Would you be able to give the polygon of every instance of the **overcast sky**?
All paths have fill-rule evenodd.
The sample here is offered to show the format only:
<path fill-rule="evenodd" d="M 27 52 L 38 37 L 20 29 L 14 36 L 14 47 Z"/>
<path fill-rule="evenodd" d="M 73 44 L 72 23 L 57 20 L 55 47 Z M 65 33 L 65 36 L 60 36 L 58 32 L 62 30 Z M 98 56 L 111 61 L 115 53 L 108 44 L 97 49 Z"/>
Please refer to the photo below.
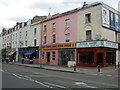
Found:
<path fill-rule="evenodd" d="M 120 1 L 120 0 L 0 0 L 0 32 L 3 27 L 8 28 L 6 29 L 11 28 L 14 26 L 15 26 L 16 22 L 24 22 L 28 20 L 28 19 L 32 19 L 33 17 L 37 15 L 39 16 L 44 15 L 48 15 L 49 11 L 52 14 L 60 13 L 70 10 L 77 8 L 82 6 L 84 1 L 85 1 L 89 4 L 97 1 L 101 1 L 109 5 L 117 10 L 118 10 L 118 1 Z"/>

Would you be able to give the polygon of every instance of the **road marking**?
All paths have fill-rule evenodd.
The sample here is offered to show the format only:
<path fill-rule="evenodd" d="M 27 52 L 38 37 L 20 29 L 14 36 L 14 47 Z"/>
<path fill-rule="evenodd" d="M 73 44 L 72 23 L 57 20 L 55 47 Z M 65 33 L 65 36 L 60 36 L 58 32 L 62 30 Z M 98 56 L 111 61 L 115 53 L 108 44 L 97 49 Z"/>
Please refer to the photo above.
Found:
<path fill-rule="evenodd" d="M 75 82 L 76 85 L 80 85 L 88 88 L 98 88 L 96 87 L 87 85 L 86 83 L 82 82 Z"/>
<path fill-rule="evenodd" d="M 49 88 L 54 88 L 52 87 L 47 85 L 36 80 L 33 81 L 39 84 Z"/>
<path fill-rule="evenodd" d="M 75 82 L 76 85 L 86 85 L 86 83 L 82 82 Z"/>
<path fill-rule="evenodd" d="M 1 72 L 4 72 L 4 70 L 0 69 Z"/>
<path fill-rule="evenodd" d="M 44 82 L 46 84 L 50 85 L 61 88 L 66 88 L 66 87 L 58 85 L 52 83 Z"/>
<path fill-rule="evenodd" d="M 26 80 L 32 81 L 36 83 L 44 86 L 48 88 L 54 88 L 43 83 L 36 80 L 34 80 L 31 78 L 27 76 L 25 76 L 18 74 L 13 74 L 15 77 Z"/>
<path fill-rule="evenodd" d="M 108 76 L 113 76 L 111 75 L 105 75 Z"/>

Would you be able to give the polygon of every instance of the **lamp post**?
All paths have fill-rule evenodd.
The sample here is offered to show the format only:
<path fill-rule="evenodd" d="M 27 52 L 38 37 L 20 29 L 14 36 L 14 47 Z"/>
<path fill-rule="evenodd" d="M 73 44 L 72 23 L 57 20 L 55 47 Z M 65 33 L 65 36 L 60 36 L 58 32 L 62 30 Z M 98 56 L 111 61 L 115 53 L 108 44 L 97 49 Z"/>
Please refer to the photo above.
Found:
<path fill-rule="evenodd" d="M 40 53 L 39 55 L 40 55 L 39 59 L 40 58 L 39 62 L 40 60 L 40 68 L 42 68 L 42 36 L 43 24 L 43 19 L 42 17 L 40 24 L 41 22 L 41 30 L 40 39 L 41 37 L 39 49 Z"/>

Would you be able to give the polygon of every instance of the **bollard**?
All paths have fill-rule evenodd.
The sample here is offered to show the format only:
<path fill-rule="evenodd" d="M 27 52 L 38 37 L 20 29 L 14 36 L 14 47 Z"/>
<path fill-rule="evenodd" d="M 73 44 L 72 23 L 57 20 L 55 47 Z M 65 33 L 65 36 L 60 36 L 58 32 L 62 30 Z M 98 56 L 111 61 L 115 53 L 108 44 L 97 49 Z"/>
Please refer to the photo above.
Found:
<path fill-rule="evenodd" d="M 118 69 L 119 67 L 119 61 L 118 63 Z"/>
<path fill-rule="evenodd" d="M 76 71 L 76 65 L 74 63 L 74 71 Z"/>
<path fill-rule="evenodd" d="M 116 62 L 115 64 L 115 70 L 116 68 Z"/>
<path fill-rule="evenodd" d="M 100 72 L 100 65 L 98 65 L 98 72 Z"/>

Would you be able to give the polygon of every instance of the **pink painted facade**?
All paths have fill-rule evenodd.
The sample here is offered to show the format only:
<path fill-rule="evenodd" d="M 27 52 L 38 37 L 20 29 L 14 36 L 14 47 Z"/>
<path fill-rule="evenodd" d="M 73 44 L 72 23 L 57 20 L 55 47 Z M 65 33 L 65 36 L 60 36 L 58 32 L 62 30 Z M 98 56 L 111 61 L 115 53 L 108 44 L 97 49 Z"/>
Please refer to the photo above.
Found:
<path fill-rule="evenodd" d="M 42 32 L 43 30 L 42 35 L 42 45 L 45 45 L 61 43 L 69 43 L 67 42 L 65 40 L 65 34 L 69 34 L 68 33 L 70 34 L 70 39 L 69 44 L 71 42 L 75 42 L 76 40 L 77 24 L 76 20 L 77 18 L 77 13 L 75 12 L 71 12 L 73 13 L 64 13 L 53 17 L 56 17 L 54 18 L 49 16 L 49 19 L 48 19 L 44 21 L 43 20 L 42 27 L 43 25 Z M 43 49 L 44 55 L 41 57 L 45 57 L 41 60 L 42 64 L 43 64 L 58 65 L 59 65 L 59 50 L 58 48 L 56 49 Z M 68 27 L 66 27 L 66 20 L 69 20 L 70 22 L 70 26 Z M 56 41 L 57 42 L 53 43 L 53 35 L 57 36 L 56 37 Z M 52 54 L 53 51 L 55 54 L 55 60 L 52 60 L 53 55 Z M 44 25 L 46 25 L 46 32 L 44 32 Z M 44 42 L 44 38 L 46 35 L 46 44 Z M 55 29 L 53 29 L 53 23 L 55 23 Z"/>
<path fill-rule="evenodd" d="M 73 14 L 64 15 L 66 16 L 61 16 L 59 19 L 59 43 L 65 43 L 65 34 L 70 33 L 70 42 L 75 42 L 76 41 L 76 37 L 77 27 L 76 28 L 77 21 L 76 23 L 77 19 L 76 21 L 77 17 L 76 15 L 78 14 L 74 13 L 71 13 Z M 70 21 L 70 27 L 66 27 L 65 20 L 66 20 L 69 19 Z"/>

